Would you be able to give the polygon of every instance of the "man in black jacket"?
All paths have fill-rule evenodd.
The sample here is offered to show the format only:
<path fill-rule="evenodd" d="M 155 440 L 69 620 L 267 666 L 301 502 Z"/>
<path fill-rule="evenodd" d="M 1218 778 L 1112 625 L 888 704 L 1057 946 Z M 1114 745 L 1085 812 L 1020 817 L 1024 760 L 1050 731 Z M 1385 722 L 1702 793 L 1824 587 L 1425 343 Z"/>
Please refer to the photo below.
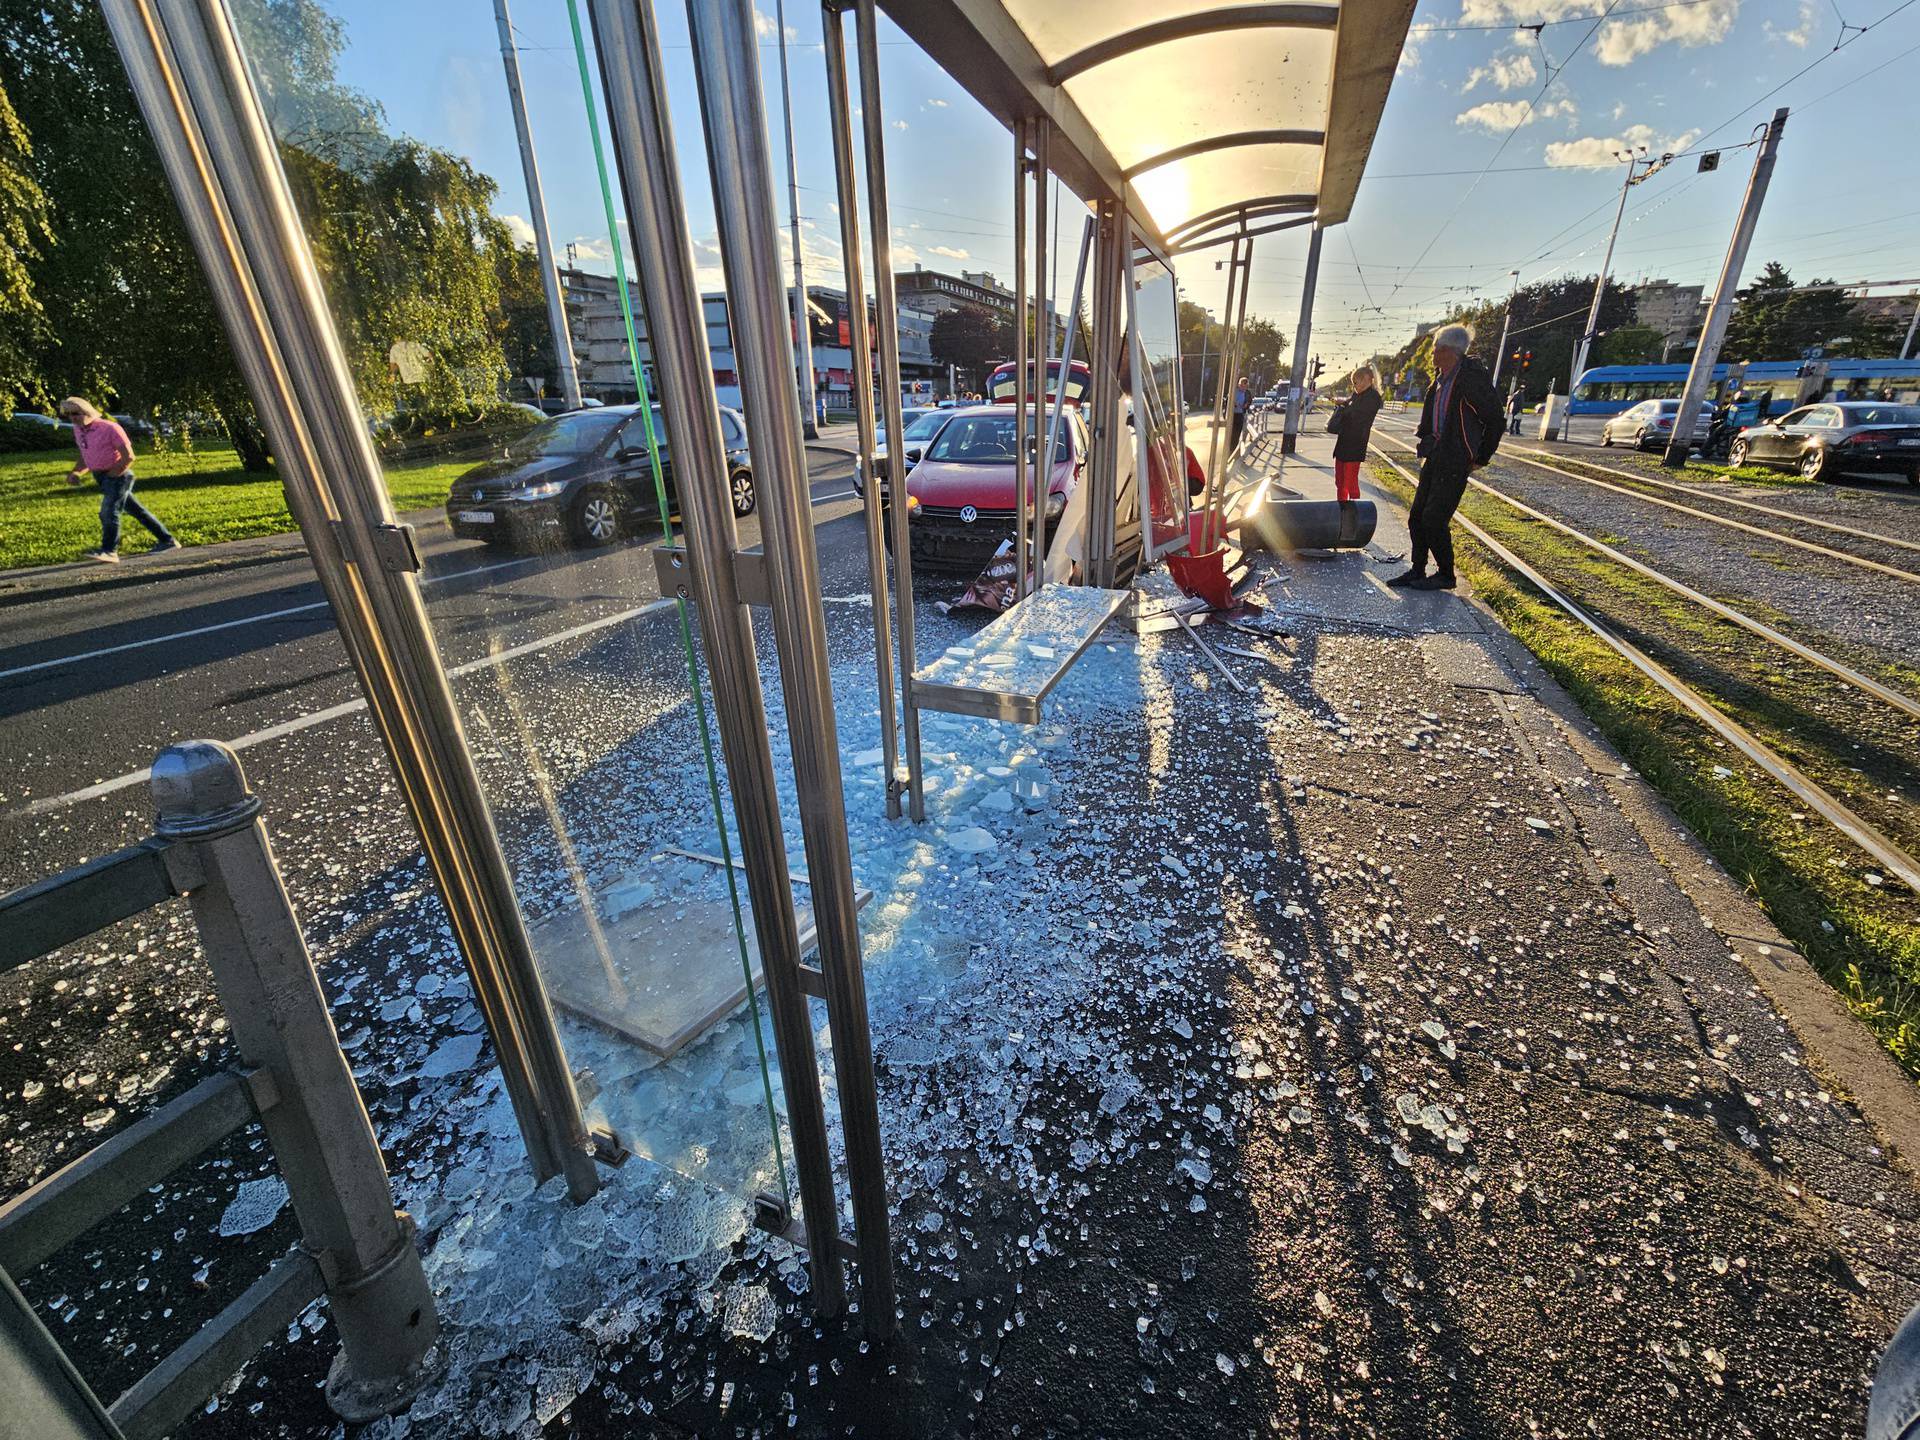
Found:
<path fill-rule="evenodd" d="M 1418 430 L 1418 453 L 1423 463 L 1408 522 L 1412 544 L 1409 571 L 1387 582 L 1391 585 L 1426 590 L 1452 589 L 1455 583 L 1450 523 L 1472 472 L 1491 461 L 1503 432 L 1501 401 L 1483 364 L 1465 355 L 1473 337 L 1464 325 L 1447 325 L 1434 336 L 1434 358 L 1438 376 L 1426 394 Z M 1433 575 L 1425 574 L 1429 552 L 1436 564 Z"/>

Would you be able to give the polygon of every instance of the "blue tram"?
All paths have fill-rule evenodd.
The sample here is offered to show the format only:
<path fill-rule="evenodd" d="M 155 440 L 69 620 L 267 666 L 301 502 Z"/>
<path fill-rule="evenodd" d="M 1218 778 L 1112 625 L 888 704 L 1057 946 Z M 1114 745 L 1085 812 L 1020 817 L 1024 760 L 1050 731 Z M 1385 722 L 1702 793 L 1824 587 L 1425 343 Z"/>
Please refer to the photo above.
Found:
<path fill-rule="evenodd" d="M 1569 409 L 1572 415 L 1613 416 L 1644 400 L 1679 397 L 1690 367 L 1685 363 L 1591 367 L 1582 373 L 1572 392 Z M 1822 389 L 1812 398 L 1837 400 L 1887 398 L 1904 403 L 1920 403 L 1920 360 L 1862 360 L 1838 358 L 1826 361 Z M 1808 362 L 1790 360 L 1747 363 L 1739 385 L 1750 399 L 1766 392 L 1776 414 L 1798 402 Z M 1715 366 L 1707 398 L 1717 402 L 1736 367 L 1729 363 Z"/>

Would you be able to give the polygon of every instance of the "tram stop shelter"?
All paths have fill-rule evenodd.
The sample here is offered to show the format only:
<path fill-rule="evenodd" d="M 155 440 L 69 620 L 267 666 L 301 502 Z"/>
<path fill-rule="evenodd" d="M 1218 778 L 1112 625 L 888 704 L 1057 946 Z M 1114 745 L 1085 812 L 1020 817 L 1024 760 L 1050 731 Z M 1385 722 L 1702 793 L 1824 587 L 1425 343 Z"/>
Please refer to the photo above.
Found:
<path fill-rule="evenodd" d="M 1016 327 L 1016 604 L 979 632 L 931 609 L 914 589 L 906 504 L 866 487 L 867 591 L 829 608 L 811 518 L 752 4 L 689 6 L 699 114 L 761 501 L 761 546 L 739 545 L 654 6 L 629 0 L 580 4 L 606 104 L 604 194 L 631 241 L 683 521 L 650 561 L 686 635 L 688 770 L 706 782 L 636 871 L 561 867 L 538 895 L 510 863 L 464 710 L 421 598 L 418 550 L 391 508 L 264 105 L 227 6 L 210 0 L 105 0 L 105 10 L 213 289 L 458 942 L 533 1183 L 421 1171 L 448 1331 L 471 1338 L 448 1383 L 421 1400 L 419 1434 L 464 1415 L 503 1356 L 521 1357 L 610 1427 L 656 1410 L 692 1434 L 784 1424 L 864 1434 L 1190 1432 L 1195 1404 L 1236 1429 L 1331 1429 L 1346 1416 L 1481 1435 L 1530 1410 L 1567 1432 L 1597 1413 L 1657 1433 L 1738 1391 L 1727 1422 L 1795 1434 L 1854 1405 L 1872 1334 L 1913 1287 L 1904 1255 L 1920 1199 L 1872 1120 L 1819 1076 L 1857 1051 L 1814 1048 L 1758 973 L 1783 945 L 1724 885 L 1695 906 L 1674 885 L 1710 879 L 1694 853 L 1662 869 L 1676 833 L 1483 613 L 1450 596 L 1385 597 L 1354 552 L 1322 571 L 1281 559 L 1255 572 L 1270 623 L 1203 665 L 1185 633 L 1116 627 L 1159 561 L 1214 541 L 1222 457 L 1189 504 L 1176 306 L 1181 258 L 1226 245 L 1241 321 L 1256 238 L 1311 227 L 1295 365 L 1305 362 L 1321 234 L 1349 215 L 1410 20 L 1412 0 L 1230 5 L 967 0 L 826 5 L 825 58 L 849 294 L 877 297 L 872 368 L 863 304 L 852 305 L 858 444 L 871 477 L 877 424 L 902 435 L 878 20 L 885 15 L 1010 129 L 1016 311 L 1070 322 Z M 1049 517 L 1047 467 L 1074 362 L 1088 366 L 1088 470 L 1063 513 Z M 1050 179 L 1081 228 L 1072 291 L 1047 294 Z M 709 1293 L 618 1293 L 657 1259 L 690 1264 Z M 824 1320 L 857 1303 L 872 1349 L 833 1326 L 784 1330 L 773 1361 L 759 1350 L 789 1313 Z M 713 933 L 729 971 L 653 1007 Z M 646 1186 L 608 1178 L 633 1154 L 652 1166 Z M 634 1345 L 624 1381 L 599 1368 Z M 528 788 L 558 812 L 546 773 Z"/>

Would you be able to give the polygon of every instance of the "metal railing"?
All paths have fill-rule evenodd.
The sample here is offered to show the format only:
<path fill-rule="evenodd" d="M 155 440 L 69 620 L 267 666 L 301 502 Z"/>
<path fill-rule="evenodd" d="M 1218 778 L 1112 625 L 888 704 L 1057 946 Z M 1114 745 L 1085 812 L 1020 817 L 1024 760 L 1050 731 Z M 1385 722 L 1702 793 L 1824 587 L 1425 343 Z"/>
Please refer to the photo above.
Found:
<path fill-rule="evenodd" d="M 266 1342 L 286 1329 L 313 1300 L 325 1295 L 342 1341 L 325 1385 L 328 1402 L 344 1420 L 363 1423 L 401 1408 L 435 1372 L 439 1359 L 437 1316 L 407 1215 L 393 1208 L 388 1173 L 271 850 L 259 806 L 232 751 L 217 742 L 193 741 L 164 749 L 151 768 L 157 832 L 137 844 L 0 897 L 0 974 L 113 924 L 183 896 L 190 906 L 236 1048 L 238 1060 L 0 1206 L 0 1373 L 42 1381 L 4 1387 L 10 1435 L 159 1437 L 184 1421 Z M 103 1408 L 21 1299 L 9 1277 L 34 1268 L 176 1169 L 257 1120 L 265 1130 L 302 1231 L 303 1243 L 112 1404 Z"/>

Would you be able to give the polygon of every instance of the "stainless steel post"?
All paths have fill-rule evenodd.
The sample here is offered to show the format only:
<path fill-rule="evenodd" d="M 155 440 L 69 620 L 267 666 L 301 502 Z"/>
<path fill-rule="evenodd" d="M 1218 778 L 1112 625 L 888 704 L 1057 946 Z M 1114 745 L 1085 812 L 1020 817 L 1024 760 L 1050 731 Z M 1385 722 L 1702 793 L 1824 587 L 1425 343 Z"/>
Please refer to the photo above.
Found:
<path fill-rule="evenodd" d="M 789 78 L 786 28 L 784 21 L 784 0 L 776 0 L 775 12 L 788 185 L 793 261 L 793 312 L 797 375 L 804 437 L 814 440 L 819 434 L 809 306 L 806 295 L 805 265 L 800 221 L 796 159 Z"/>
<path fill-rule="evenodd" d="M 873 382 L 852 135 L 852 124 L 842 11 L 830 3 L 821 9 L 831 129 L 849 316 L 850 361 L 859 461 L 866 479 L 863 498 L 874 628 L 875 660 L 887 818 L 897 819 L 902 814 L 895 707 L 891 606 L 887 586 L 887 561 L 884 534 L 885 514 L 877 465 Z M 904 505 L 904 438 L 895 438 L 889 449 L 889 489 L 894 505 Z"/>
<path fill-rule="evenodd" d="M 1920 293 L 1916 293 L 1914 310 L 1912 315 L 1901 346 L 1898 358 L 1904 360 L 1909 358 L 1913 348 L 1916 331 L 1920 331 Z"/>
<path fill-rule="evenodd" d="M 723 265 L 733 306 L 734 339 L 750 440 L 757 464 L 768 584 L 827 1006 L 867 1329 L 877 1335 L 891 1334 L 896 1319 L 887 1188 L 824 614 L 803 437 L 790 407 L 780 404 L 792 366 L 792 344 L 779 307 L 766 302 L 777 293 L 780 270 L 770 156 L 767 146 L 752 0 L 705 0 L 688 8 Z"/>
<path fill-rule="evenodd" d="M 273 855 L 255 797 L 232 750 L 216 741 L 195 741 L 168 747 L 154 761 L 150 780 L 160 837 L 182 842 L 168 866 L 186 891 L 222 1008 L 241 1059 L 271 1076 L 276 1100 L 260 1117 L 298 1218 L 305 1247 L 318 1260 L 341 1345 L 326 1379 L 327 1401 L 343 1419 L 362 1424 L 403 1407 L 434 1374 L 442 1359 L 437 1316 L 408 1218 L 395 1210 L 387 1170 Z"/>
<path fill-rule="evenodd" d="M 1216 505 L 1221 488 L 1218 465 L 1221 434 L 1229 425 L 1235 384 L 1233 368 L 1234 350 L 1234 307 L 1241 268 L 1240 259 L 1242 244 L 1249 243 L 1237 238 L 1231 243 L 1228 262 L 1228 286 L 1222 314 L 1223 334 L 1217 357 L 1220 367 L 1212 413 L 1213 420 L 1203 496 L 1203 549 L 1211 550 L 1216 542 Z"/>
<path fill-rule="evenodd" d="M 884 117 L 879 79 L 877 21 L 873 0 L 856 0 L 855 14 L 870 231 L 872 236 L 876 314 L 882 382 L 880 419 L 890 437 L 890 467 L 892 447 L 903 434 L 897 300 L 891 253 L 891 230 L 886 173 Z M 925 821 L 919 713 L 913 691 L 916 649 L 906 483 L 903 465 L 889 509 L 891 532 L 903 730 L 908 776 L 908 815 L 915 822 Z"/>
<path fill-rule="evenodd" d="M 1300 312 L 1297 320 L 1292 371 L 1287 395 L 1282 445 L 1282 454 L 1294 454 L 1308 374 L 1311 325 L 1324 229 L 1316 223 L 1311 231 L 1306 263 Z"/>
<path fill-rule="evenodd" d="M 575 1199 L 589 1198 L 599 1186 L 578 1098 L 515 899 L 512 884 L 407 558 L 412 545 L 394 517 L 280 161 L 225 8 L 186 0 L 104 0 L 104 12 L 275 455 L 278 473 L 389 755 L 467 965 L 537 1178 L 564 1173 Z"/>
<path fill-rule="evenodd" d="M 817 1309 L 831 1316 L 844 1305 L 845 1283 L 822 1097 L 806 999 L 800 989 L 798 933 L 749 610 L 739 595 L 734 565 L 738 544 L 702 307 L 686 221 L 653 6 L 640 0 L 591 0 L 590 8 L 612 135 L 656 366 L 674 381 L 663 387 L 662 404 L 674 460 L 692 580 L 738 829 L 791 1127 Z M 793 425 L 796 408 L 787 401 L 788 368 L 780 371 L 760 415 L 777 414 Z M 761 450 L 762 494 L 780 461 Z M 737 344 L 745 305 L 730 310 Z M 776 271 L 764 296 L 781 294 Z"/>
<path fill-rule="evenodd" d="M 1118 468 L 1120 447 L 1131 442 L 1121 411 L 1116 320 L 1118 250 L 1125 221 L 1120 207 L 1109 199 L 1098 202 L 1093 267 L 1092 337 L 1089 348 L 1093 452 L 1086 482 L 1090 487 L 1086 516 L 1086 569 L 1081 583 L 1110 588 L 1114 574 Z"/>
<path fill-rule="evenodd" d="M 1669 468 L 1680 468 L 1687 464 L 1699 410 L 1703 405 L 1733 309 L 1738 284 L 1770 181 L 1789 110 L 1780 106 L 1765 127 L 1764 138 L 1758 148 L 1753 169 L 1700 340 L 1696 347 L 1662 463 Z"/>
<path fill-rule="evenodd" d="M 1043 447 L 1050 468 L 1063 421 L 1064 399 L 1067 377 L 1074 360 L 1077 337 L 1077 324 L 1094 227 L 1094 218 L 1090 214 L 1085 221 L 1073 285 L 1071 306 L 1067 314 L 1067 322 L 1060 363 L 1060 379 L 1051 408 Z M 1038 508 L 1035 523 L 1035 565 L 1040 581 L 1045 583 L 1048 527 L 1045 500 Z"/>
<path fill-rule="evenodd" d="M 553 251 L 543 191 L 525 101 L 507 0 L 495 0 L 494 9 L 510 102 L 516 128 L 536 249 L 563 398 L 569 411 L 581 408 L 582 400 L 578 371 Z"/>
<path fill-rule="evenodd" d="M 1028 175 L 1027 146 L 1028 121 L 1016 118 L 1012 124 L 1014 167 L 1013 225 L 1014 233 L 1014 389 L 1015 427 L 1014 466 L 1016 489 L 1015 555 L 1016 561 L 1015 594 L 1023 597 L 1029 590 L 1029 536 L 1032 499 L 1031 460 L 1027 449 L 1029 402 L 1027 398 L 1031 347 L 1028 336 L 1028 296 L 1027 267 L 1029 251 L 1027 192 Z"/>
<path fill-rule="evenodd" d="M 1043 116 L 1030 122 L 1034 180 L 1034 264 L 1033 279 L 1035 323 L 1034 359 L 1037 374 L 1033 416 L 1029 429 L 1034 434 L 1035 450 L 1032 463 L 1033 483 L 1031 489 L 1032 516 L 1027 518 L 1034 535 L 1030 556 L 1032 569 L 1044 577 L 1044 552 L 1040 534 L 1051 486 L 1052 452 L 1041 448 L 1041 419 L 1046 413 L 1046 393 L 1053 350 L 1051 308 L 1052 295 L 1048 281 L 1048 202 L 1050 122 Z M 1029 589 L 1037 588 L 1038 580 L 1029 583 Z M 1058 385 L 1064 390 L 1064 373 Z"/>

